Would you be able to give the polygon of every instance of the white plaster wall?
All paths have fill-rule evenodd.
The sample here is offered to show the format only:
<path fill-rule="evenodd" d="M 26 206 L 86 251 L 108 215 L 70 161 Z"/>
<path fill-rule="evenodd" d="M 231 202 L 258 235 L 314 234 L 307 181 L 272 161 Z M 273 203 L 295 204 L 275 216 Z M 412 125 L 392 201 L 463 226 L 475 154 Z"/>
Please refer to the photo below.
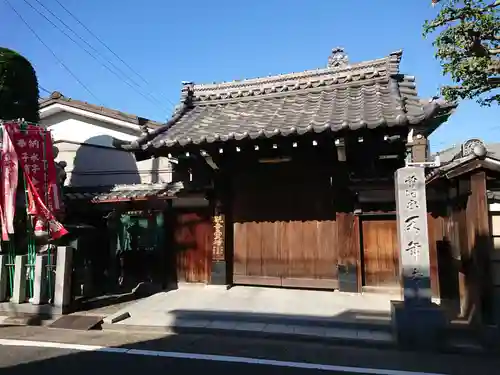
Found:
<path fill-rule="evenodd" d="M 121 184 L 154 183 L 166 183 L 172 181 L 172 165 L 166 158 L 152 159 L 137 162 L 133 154 L 115 149 L 112 145 L 112 138 L 130 141 L 141 135 L 139 130 L 129 129 L 75 114 L 66 112 L 59 112 L 46 117 L 41 120 L 41 125 L 51 130 L 55 145 L 59 148 L 59 154 L 56 160 L 66 162 L 67 178 L 65 184 L 73 186 L 97 186 Z"/>
<path fill-rule="evenodd" d="M 164 158 L 159 158 L 156 162 L 152 159 L 137 162 L 132 153 L 122 151 L 112 148 L 97 147 L 83 144 L 83 145 L 64 142 L 55 143 L 59 149 L 59 154 L 56 161 L 65 161 L 67 164 L 66 170 L 67 174 L 65 185 L 78 186 L 97 186 L 121 184 L 156 183 L 167 183 L 172 181 L 172 177 L 171 164 Z"/>
<path fill-rule="evenodd" d="M 112 146 L 111 141 L 113 137 L 119 139 L 130 141 L 141 135 L 139 128 L 136 131 L 93 119 L 66 112 L 59 112 L 45 118 L 41 119 L 40 124 L 45 127 L 51 130 L 52 136 L 55 141 L 60 140 L 64 140 L 82 143 L 89 143 L 98 144 L 104 146 Z M 90 140 L 98 136 L 109 136 L 106 138 L 100 138 L 100 141 Z"/>

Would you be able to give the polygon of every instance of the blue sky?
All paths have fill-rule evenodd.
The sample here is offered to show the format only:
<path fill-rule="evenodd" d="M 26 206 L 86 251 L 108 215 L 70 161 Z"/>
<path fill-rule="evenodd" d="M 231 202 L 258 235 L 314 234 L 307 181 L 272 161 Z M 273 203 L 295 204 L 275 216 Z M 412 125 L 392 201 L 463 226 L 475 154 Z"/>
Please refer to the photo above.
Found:
<path fill-rule="evenodd" d="M 433 16 L 438 11 L 430 6 L 431 0 L 406 1 L 396 0 L 258 0 L 252 1 L 218 0 L 207 1 L 197 0 L 59 0 L 130 66 L 147 81 L 147 85 L 95 39 L 53 0 L 39 0 L 48 8 L 110 61 L 140 86 L 141 95 L 102 66 L 25 3 L 30 3 L 60 26 L 55 19 L 34 0 L 9 0 L 41 38 L 90 90 L 93 96 L 69 74 L 11 10 L 4 1 L 0 0 L 0 45 L 17 50 L 32 62 L 37 72 L 40 85 L 49 91 L 58 90 L 67 96 L 165 122 L 180 99 L 180 81 L 187 80 L 202 83 L 248 78 L 306 70 L 325 66 L 331 47 L 343 46 L 352 62 L 382 57 L 395 50 L 403 49 L 402 72 L 416 76 L 419 93 L 425 97 L 435 95 L 440 85 L 448 82 L 434 56 L 432 41 L 423 39 L 421 30 L 424 20 Z M 500 107 L 483 108 L 473 102 L 463 102 L 453 117 L 432 136 L 433 151 L 476 137 L 489 141 L 500 141 Z M 92 50 L 69 31 L 70 35 L 88 50 Z M 157 100 L 146 100 L 152 96 Z"/>

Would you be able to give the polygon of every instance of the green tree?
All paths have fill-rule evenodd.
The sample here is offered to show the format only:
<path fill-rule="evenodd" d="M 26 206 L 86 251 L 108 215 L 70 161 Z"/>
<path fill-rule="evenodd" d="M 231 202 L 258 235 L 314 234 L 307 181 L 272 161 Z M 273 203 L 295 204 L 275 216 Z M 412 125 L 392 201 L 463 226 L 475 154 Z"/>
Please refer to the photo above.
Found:
<path fill-rule="evenodd" d="M 39 107 L 38 103 L 39 97 L 38 83 L 35 71 L 30 62 L 25 58 L 16 52 L 5 48 L 0 47 L 0 119 L 7 120 L 22 118 L 29 122 L 39 122 Z"/>
<path fill-rule="evenodd" d="M 438 15 L 432 20 L 427 20 L 424 25 L 424 36 L 438 32 L 433 44 L 436 48 L 436 58 L 440 61 L 443 68 L 443 74 L 449 74 L 455 85 L 443 88 L 443 94 L 447 100 L 474 99 L 482 105 L 500 104 L 500 12 L 500 0 L 432 0 L 433 5 L 438 6 Z"/>

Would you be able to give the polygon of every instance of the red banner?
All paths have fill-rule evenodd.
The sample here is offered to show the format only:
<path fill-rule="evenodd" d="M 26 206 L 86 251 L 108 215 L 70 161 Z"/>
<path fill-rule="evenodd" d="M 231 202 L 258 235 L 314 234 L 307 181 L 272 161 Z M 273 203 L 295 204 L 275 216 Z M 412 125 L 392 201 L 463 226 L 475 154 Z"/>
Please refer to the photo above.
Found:
<path fill-rule="evenodd" d="M 61 208 L 61 202 L 59 193 L 50 132 L 33 125 L 29 125 L 25 129 L 21 129 L 18 124 L 14 126 L 6 128 L 9 133 L 12 142 L 25 178 L 28 198 L 27 207 L 29 214 L 35 216 L 35 224 L 37 232 L 43 228 L 48 231 L 49 235 L 52 239 L 56 239 L 67 233 L 66 229 L 56 220 L 53 213 Z"/>
<path fill-rule="evenodd" d="M 49 132 L 36 126 L 30 125 L 26 129 L 20 130 L 19 127 L 15 128 L 11 136 L 24 174 L 28 176 L 32 184 L 39 196 L 50 211 L 56 211 L 60 209 L 60 199 L 57 184 L 51 137 Z M 31 214 L 36 214 L 31 206 L 28 212 Z"/>
<path fill-rule="evenodd" d="M 12 141 L 11 135 L 18 126 L 18 123 L 5 123 L 2 136 L 1 157 L 1 193 L 2 195 L 0 200 L 2 208 L 1 212 L 2 240 L 7 241 L 9 240 L 9 234 L 14 234 L 14 219 L 15 211 L 16 193 L 18 182 L 18 157 Z"/>
<path fill-rule="evenodd" d="M 57 239 L 68 233 L 61 223 L 57 221 L 53 214 L 45 205 L 29 177 L 25 173 L 24 176 L 26 180 L 28 191 L 29 206 L 36 212 L 34 225 L 35 231 L 39 231 L 42 232 L 47 231 L 51 239 Z"/>

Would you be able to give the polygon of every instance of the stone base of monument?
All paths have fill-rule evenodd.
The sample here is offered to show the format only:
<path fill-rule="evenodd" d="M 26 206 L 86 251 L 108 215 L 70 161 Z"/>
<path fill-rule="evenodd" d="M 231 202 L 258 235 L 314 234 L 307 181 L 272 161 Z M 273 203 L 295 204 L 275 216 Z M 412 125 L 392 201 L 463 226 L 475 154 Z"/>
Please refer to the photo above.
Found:
<path fill-rule="evenodd" d="M 391 301 L 391 310 L 393 335 L 399 347 L 406 348 L 428 350 L 436 350 L 444 347 L 445 343 L 444 331 L 447 325 L 447 320 L 444 313 L 439 305 L 432 303 L 421 305 L 413 305 L 400 301 Z"/>

